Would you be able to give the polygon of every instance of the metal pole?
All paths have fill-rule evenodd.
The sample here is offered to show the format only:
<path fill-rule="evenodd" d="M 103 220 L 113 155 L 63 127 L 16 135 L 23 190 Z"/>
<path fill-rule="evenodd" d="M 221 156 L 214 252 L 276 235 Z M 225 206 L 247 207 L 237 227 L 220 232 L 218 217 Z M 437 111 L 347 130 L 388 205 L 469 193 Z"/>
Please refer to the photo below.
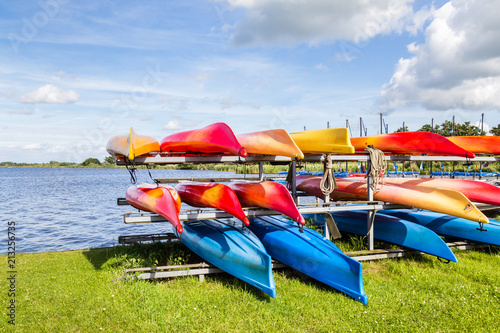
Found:
<path fill-rule="evenodd" d="M 295 203 L 298 204 L 296 186 L 296 160 L 293 160 L 292 163 L 291 167 L 292 177 L 292 181 L 291 185 L 292 189 L 292 197 Z"/>
<path fill-rule="evenodd" d="M 484 122 L 484 113 L 482 113 L 481 120 L 481 135 L 485 135 L 483 134 L 484 128 L 483 129 Z"/>
<path fill-rule="evenodd" d="M 304 126 L 304 131 L 306 131 L 306 126 Z"/>
<path fill-rule="evenodd" d="M 375 212 L 372 210 L 368 210 L 367 219 L 367 234 L 368 250 L 372 250 L 374 249 L 374 245 L 373 228 L 372 222 Z M 368 174 L 367 177 L 367 200 L 369 201 L 373 201 L 373 192 L 372 187 L 373 181 L 372 177 Z M 368 153 L 364 153 L 367 154 L 367 173 L 371 168 L 371 163 L 370 156 Z M 369 144 L 368 148 L 373 148 L 373 146 Z"/>
<path fill-rule="evenodd" d="M 453 116 L 452 121 L 452 132 L 451 136 L 454 136 L 455 134 L 455 116 Z"/>
<path fill-rule="evenodd" d="M 329 121 L 327 123 L 327 128 L 329 129 L 330 128 Z"/>
<path fill-rule="evenodd" d="M 380 115 L 380 134 L 383 134 L 383 116 L 381 112 Z"/>
<path fill-rule="evenodd" d="M 360 137 L 364 136 L 363 135 L 362 130 L 362 117 L 360 117 Z"/>
<path fill-rule="evenodd" d="M 434 118 L 432 118 L 431 121 L 431 131 L 433 134 L 434 130 Z"/>
<path fill-rule="evenodd" d="M 407 131 L 405 129 L 405 122 L 403 122 L 403 132 Z"/>
<path fill-rule="evenodd" d="M 259 181 L 263 181 L 263 162 L 259 162 Z"/>

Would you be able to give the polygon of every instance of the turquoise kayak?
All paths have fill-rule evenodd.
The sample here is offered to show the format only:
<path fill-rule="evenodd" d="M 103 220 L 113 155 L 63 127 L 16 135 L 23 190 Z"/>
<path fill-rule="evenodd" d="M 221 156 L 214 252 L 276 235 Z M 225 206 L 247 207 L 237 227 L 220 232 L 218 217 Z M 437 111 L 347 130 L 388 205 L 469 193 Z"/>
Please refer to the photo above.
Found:
<path fill-rule="evenodd" d="M 275 284 L 272 272 L 272 265 L 271 258 L 260 241 L 251 231 L 246 228 L 242 231 L 242 223 L 236 219 L 226 219 L 222 220 L 213 220 L 189 221 L 183 222 L 183 231 L 179 239 L 190 249 L 199 256 L 213 265 L 238 278 L 263 291 L 272 297 L 276 299 L 276 291 Z"/>
<path fill-rule="evenodd" d="M 265 216 L 267 217 L 253 217 L 248 228 L 261 240 L 267 251 L 272 257 L 286 265 L 336 289 L 367 305 L 367 296 L 364 290 L 362 278 L 362 268 L 361 263 L 347 256 L 334 244 L 318 233 L 308 228 L 303 228 L 303 233 L 293 222 L 281 217 Z"/>
<path fill-rule="evenodd" d="M 483 225 L 481 229 L 479 223 L 465 219 L 443 214 L 427 211 L 403 210 L 389 210 L 377 213 L 390 216 L 394 216 L 426 227 L 438 234 L 444 236 L 488 244 L 500 246 L 500 226 L 497 221 L 491 219 L 490 223 Z"/>
<path fill-rule="evenodd" d="M 436 256 L 450 261 L 457 262 L 456 257 L 444 241 L 434 232 L 426 227 L 397 218 L 377 213 L 375 219 L 373 228 L 374 232 L 374 238 Z M 353 211 L 351 212 L 331 212 L 339 230 L 362 235 L 367 235 L 367 211 Z"/>

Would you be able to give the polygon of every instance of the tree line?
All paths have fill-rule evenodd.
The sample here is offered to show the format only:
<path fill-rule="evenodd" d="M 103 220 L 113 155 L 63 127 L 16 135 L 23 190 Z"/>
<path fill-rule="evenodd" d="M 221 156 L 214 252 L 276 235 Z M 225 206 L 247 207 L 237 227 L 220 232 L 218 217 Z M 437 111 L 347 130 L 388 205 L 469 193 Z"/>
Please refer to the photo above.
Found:
<path fill-rule="evenodd" d="M 471 136 L 484 135 L 491 134 L 495 136 L 500 136 L 500 124 L 492 128 L 489 132 L 483 131 L 477 126 L 473 125 L 469 122 L 464 122 L 463 124 L 457 123 L 453 124 L 453 122 L 447 120 L 440 125 L 435 125 L 433 128 L 431 124 L 426 124 L 421 127 L 418 131 L 432 132 L 444 136 Z M 408 132 L 408 126 L 404 126 L 399 128 L 396 132 Z"/>

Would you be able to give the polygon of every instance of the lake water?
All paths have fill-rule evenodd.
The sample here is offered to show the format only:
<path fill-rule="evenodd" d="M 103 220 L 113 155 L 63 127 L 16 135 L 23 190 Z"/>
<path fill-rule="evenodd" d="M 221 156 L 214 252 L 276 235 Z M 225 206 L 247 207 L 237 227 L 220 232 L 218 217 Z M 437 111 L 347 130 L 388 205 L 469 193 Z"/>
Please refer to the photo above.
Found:
<path fill-rule="evenodd" d="M 8 222 L 15 221 L 16 253 L 54 251 L 111 246 L 118 243 L 118 236 L 168 232 L 173 230 L 169 223 L 160 223 L 136 225 L 128 225 L 123 223 L 123 213 L 137 210 L 129 206 L 118 206 L 116 202 L 118 197 L 124 197 L 127 187 L 131 185 L 129 173 L 124 169 L 81 169 L 39 168 L 0 168 L 0 210 L 2 214 L 0 232 L 0 254 L 8 253 Z M 198 171 L 187 170 L 150 170 L 154 178 L 212 177 L 235 177 L 235 172 Z M 146 169 L 139 169 L 139 181 L 153 183 Z"/>

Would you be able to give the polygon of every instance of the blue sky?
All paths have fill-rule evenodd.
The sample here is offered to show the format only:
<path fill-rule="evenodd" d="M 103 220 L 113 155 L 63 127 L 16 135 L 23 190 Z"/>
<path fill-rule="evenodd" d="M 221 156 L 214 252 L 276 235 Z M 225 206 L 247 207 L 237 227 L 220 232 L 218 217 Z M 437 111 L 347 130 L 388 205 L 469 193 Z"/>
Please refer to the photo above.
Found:
<path fill-rule="evenodd" d="M 348 118 L 354 136 L 359 135 L 359 117 L 363 118 L 369 135 L 379 133 L 379 113 L 383 113 L 390 132 L 401 127 L 403 122 L 413 131 L 432 120 L 438 125 L 454 116 L 457 122 L 477 123 L 484 112 L 486 125 L 495 126 L 500 123 L 500 25 L 496 16 L 500 5 L 493 1 L 432 1 L 389 0 L 369 1 L 312 0 L 128 1 L 98 1 L 42 0 L 38 2 L 1 2 L 0 10 L 0 161 L 31 162 L 65 161 L 80 162 L 89 157 L 104 158 L 106 141 L 114 135 L 126 134 L 131 125 L 139 133 L 160 139 L 173 132 L 198 128 L 220 121 L 228 123 L 236 134 L 274 128 L 284 128 L 291 132 L 305 128 L 344 127 Z"/>

